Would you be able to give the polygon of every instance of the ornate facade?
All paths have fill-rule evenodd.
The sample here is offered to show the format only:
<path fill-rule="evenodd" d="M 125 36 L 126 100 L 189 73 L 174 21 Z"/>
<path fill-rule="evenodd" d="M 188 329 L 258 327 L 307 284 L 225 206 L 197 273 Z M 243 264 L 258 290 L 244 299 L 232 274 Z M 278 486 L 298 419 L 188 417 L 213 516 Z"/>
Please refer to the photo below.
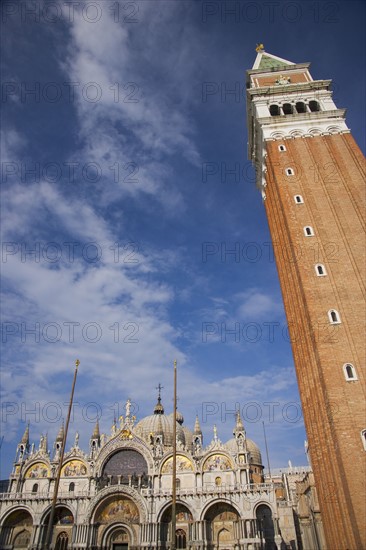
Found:
<path fill-rule="evenodd" d="M 64 454 L 51 548 L 58 550 L 76 549 L 103 550 L 170 548 L 170 529 L 172 494 L 172 456 L 173 414 L 166 415 L 159 395 L 153 414 L 137 422 L 130 412 L 130 401 L 126 405 L 126 416 L 112 426 L 111 435 L 100 434 L 98 422 L 90 439 L 89 453 L 80 450 L 77 433 L 72 448 Z M 182 415 L 177 412 L 177 487 L 176 548 L 243 550 L 302 548 L 294 510 L 294 493 L 286 493 L 283 478 L 265 480 L 260 450 L 252 440 L 248 439 L 238 412 L 232 438 L 226 443 L 221 443 L 215 426 L 212 440 L 205 448 L 198 418 L 192 431 L 185 426 Z M 39 550 L 43 548 L 64 433 L 62 427 L 54 444 L 53 454 L 49 452 L 46 436 L 41 438 L 38 448 L 29 445 L 29 426 L 17 448 L 17 454 L 7 493 L 1 495 L 1 523 L 0 546 L 2 550 L 22 549 Z"/>

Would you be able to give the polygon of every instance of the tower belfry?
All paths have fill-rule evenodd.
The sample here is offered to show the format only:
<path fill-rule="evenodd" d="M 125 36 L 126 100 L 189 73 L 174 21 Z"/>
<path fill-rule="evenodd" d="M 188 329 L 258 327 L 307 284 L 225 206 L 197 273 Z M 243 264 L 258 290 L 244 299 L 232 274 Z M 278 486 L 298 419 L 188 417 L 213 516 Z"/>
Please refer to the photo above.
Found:
<path fill-rule="evenodd" d="M 365 387 L 364 373 L 365 357 L 364 331 L 365 327 L 365 197 L 364 193 L 365 161 L 346 124 L 344 109 L 338 109 L 333 100 L 330 80 L 313 80 L 307 63 L 297 64 L 265 52 L 263 45 L 259 45 L 253 69 L 247 72 L 247 118 L 249 139 L 248 153 L 256 168 L 256 183 L 262 194 L 273 244 L 289 330 L 313 469 L 318 492 L 328 549 L 354 550 L 366 547 L 366 507 L 364 495 L 366 443 Z"/>

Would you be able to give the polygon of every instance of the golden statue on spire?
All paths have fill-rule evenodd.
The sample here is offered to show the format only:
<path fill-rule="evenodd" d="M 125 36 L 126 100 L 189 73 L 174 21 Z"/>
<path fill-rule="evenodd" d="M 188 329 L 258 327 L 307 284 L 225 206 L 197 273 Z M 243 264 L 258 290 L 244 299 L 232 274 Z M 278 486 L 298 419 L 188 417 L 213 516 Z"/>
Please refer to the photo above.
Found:
<path fill-rule="evenodd" d="M 263 43 L 260 43 L 256 45 L 256 52 L 259 53 L 264 51 L 264 47 Z"/>

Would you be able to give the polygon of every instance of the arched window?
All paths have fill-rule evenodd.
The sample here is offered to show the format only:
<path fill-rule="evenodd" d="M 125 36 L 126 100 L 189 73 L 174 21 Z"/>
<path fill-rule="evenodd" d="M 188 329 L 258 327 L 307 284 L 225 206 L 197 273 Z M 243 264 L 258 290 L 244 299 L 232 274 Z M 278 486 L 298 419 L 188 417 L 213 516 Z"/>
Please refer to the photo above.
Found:
<path fill-rule="evenodd" d="M 38 485 L 39 484 L 35 483 L 32 488 L 32 493 L 34 494 L 38 492 Z"/>
<path fill-rule="evenodd" d="M 326 270 L 323 264 L 316 264 L 315 269 L 318 276 L 326 276 L 327 274 Z"/>
<path fill-rule="evenodd" d="M 23 529 L 21 532 L 16 535 L 13 542 L 13 546 L 10 546 L 15 550 L 19 548 L 20 549 L 28 548 L 30 546 L 28 546 L 30 542 L 30 533 L 27 529 Z"/>
<path fill-rule="evenodd" d="M 182 529 L 178 529 L 176 532 L 176 548 L 179 549 L 185 549 L 186 547 L 186 534 L 184 530 Z"/>
<path fill-rule="evenodd" d="M 286 149 L 285 145 L 281 144 L 278 148 L 280 152 L 285 152 L 286 150 Z"/>
<path fill-rule="evenodd" d="M 343 369 L 346 381 L 353 381 L 358 380 L 358 379 L 355 368 L 352 364 L 348 363 L 344 365 L 343 364 Z"/>
<path fill-rule="evenodd" d="M 339 314 L 336 310 L 333 309 L 328 311 L 328 316 L 331 324 L 340 324 L 341 322 Z"/>
<path fill-rule="evenodd" d="M 320 111 L 320 107 L 318 102 L 314 100 L 313 100 L 309 102 L 309 107 L 311 112 L 316 112 Z"/>
<path fill-rule="evenodd" d="M 303 204 L 304 203 L 303 198 L 301 195 L 295 195 L 294 197 L 295 203 L 299 204 Z"/>
<path fill-rule="evenodd" d="M 291 168 L 286 168 L 286 170 L 285 171 L 287 176 L 290 176 L 294 175 L 294 170 Z"/>
<path fill-rule="evenodd" d="M 305 103 L 301 102 L 297 102 L 296 105 L 296 109 L 297 113 L 306 113 L 306 107 Z"/>
<path fill-rule="evenodd" d="M 361 436 L 363 444 L 364 449 L 366 452 L 366 429 L 365 429 L 361 431 Z"/>
<path fill-rule="evenodd" d="M 181 482 L 179 478 L 177 478 L 176 481 L 176 489 L 179 490 L 180 490 L 181 484 Z"/>
<path fill-rule="evenodd" d="M 283 104 L 282 108 L 285 115 L 293 114 L 293 106 L 291 104 L 287 103 Z"/>
<path fill-rule="evenodd" d="M 219 476 L 215 478 L 215 485 L 217 486 L 221 486 L 222 482 L 221 476 L 220 478 Z"/>
<path fill-rule="evenodd" d="M 312 227 L 310 226 L 305 226 L 304 228 L 304 232 L 305 236 L 309 237 L 310 236 L 314 236 L 314 232 Z"/>
<path fill-rule="evenodd" d="M 68 548 L 68 534 L 65 532 L 61 532 L 57 537 L 56 543 L 55 550 L 67 550 Z"/>
<path fill-rule="evenodd" d="M 74 492 L 75 490 L 75 483 L 73 482 L 72 481 L 69 485 L 69 492 Z"/>
<path fill-rule="evenodd" d="M 278 105 L 274 104 L 272 105 L 270 105 L 269 109 L 271 116 L 278 116 L 282 113 L 280 113 L 280 109 Z"/>

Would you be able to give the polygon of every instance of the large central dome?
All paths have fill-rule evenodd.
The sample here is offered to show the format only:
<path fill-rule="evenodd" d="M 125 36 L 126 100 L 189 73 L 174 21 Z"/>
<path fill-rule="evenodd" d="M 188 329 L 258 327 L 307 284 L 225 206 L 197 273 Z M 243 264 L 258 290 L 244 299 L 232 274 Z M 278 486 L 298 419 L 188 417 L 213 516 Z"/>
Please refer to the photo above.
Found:
<path fill-rule="evenodd" d="M 164 446 L 173 446 L 173 421 L 174 423 L 173 415 L 158 414 L 154 414 L 146 417 L 139 421 L 135 429 L 136 434 L 148 443 L 151 443 L 151 436 L 153 437 L 157 435 L 163 435 L 163 442 Z M 176 421 L 176 428 L 177 440 L 181 442 L 184 446 L 186 444 L 184 431 L 181 425 Z"/>
<path fill-rule="evenodd" d="M 154 414 L 146 417 L 139 421 L 135 429 L 136 434 L 150 444 L 154 440 L 155 436 L 163 436 L 163 446 L 173 446 L 173 431 L 174 421 L 173 414 L 165 415 L 163 406 L 161 400 L 160 390 L 161 388 L 159 383 L 159 391 L 158 400 L 154 410 Z M 182 428 L 183 416 L 177 412 L 176 415 L 176 432 L 177 440 L 184 445 L 186 445 L 186 441 L 184 429 Z"/>

